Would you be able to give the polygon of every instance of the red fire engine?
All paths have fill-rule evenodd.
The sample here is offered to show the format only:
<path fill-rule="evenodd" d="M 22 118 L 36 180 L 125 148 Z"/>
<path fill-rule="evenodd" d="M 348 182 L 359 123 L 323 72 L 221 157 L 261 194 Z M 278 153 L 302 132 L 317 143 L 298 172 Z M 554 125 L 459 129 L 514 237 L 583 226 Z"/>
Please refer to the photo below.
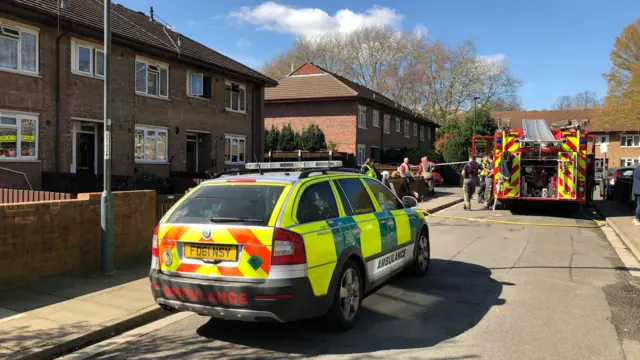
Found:
<path fill-rule="evenodd" d="M 478 157 L 486 155 L 493 157 L 495 168 L 493 173 L 496 199 L 503 204 L 509 204 L 516 200 L 542 200 L 565 201 L 583 203 L 591 200 L 595 183 L 595 137 L 580 129 L 587 122 L 573 120 L 554 123 L 551 129 L 544 120 L 523 120 L 522 130 L 512 130 L 507 126 L 503 126 L 492 136 L 475 136 L 472 141 L 472 151 Z M 586 154 L 589 147 L 591 154 Z"/>

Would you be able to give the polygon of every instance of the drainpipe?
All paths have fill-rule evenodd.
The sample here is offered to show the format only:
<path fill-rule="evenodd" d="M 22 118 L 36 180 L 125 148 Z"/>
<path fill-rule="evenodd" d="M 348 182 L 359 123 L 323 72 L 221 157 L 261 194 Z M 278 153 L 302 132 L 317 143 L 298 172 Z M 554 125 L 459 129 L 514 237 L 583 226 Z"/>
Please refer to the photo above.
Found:
<path fill-rule="evenodd" d="M 55 117 L 56 121 L 55 138 L 54 170 L 57 179 L 59 174 L 60 150 L 60 42 L 61 38 L 67 34 L 66 31 L 60 34 L 58 25 L 58 34 L 56 38 L 56 57 L 55 94 L 55 103 L 56 113 Z"/>

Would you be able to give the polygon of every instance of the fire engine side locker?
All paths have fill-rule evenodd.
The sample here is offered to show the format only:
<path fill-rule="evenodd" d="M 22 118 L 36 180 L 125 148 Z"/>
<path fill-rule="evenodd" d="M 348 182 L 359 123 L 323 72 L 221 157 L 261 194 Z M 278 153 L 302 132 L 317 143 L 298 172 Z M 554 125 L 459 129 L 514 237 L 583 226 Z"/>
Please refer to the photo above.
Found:
<path fill-rule="evenodd" d="M 576 200 L 577 168 L 577 163 L 578 161 L 576 152 L 560 152 L 558 155 L 558 173 L 557 194 L 557 198 L 565 200 L 569 199 Z"/>

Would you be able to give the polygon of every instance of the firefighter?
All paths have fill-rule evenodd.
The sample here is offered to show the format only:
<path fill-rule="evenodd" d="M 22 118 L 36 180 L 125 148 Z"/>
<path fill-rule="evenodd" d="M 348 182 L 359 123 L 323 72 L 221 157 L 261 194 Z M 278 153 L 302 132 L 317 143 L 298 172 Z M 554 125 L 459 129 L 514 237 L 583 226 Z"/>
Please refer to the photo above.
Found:
<path fill-rule="evenodd" d="M 362 166 L 361 169 L 361 173 L 365 174 L 370 177 L 377 179 L 377 175 L 373 166 L 373 163 L 371 158 L 367 158 L 365 162 Z"/>
<path fill-rule="evenodd" d="M 463 188 L 464 210 L 471 211 L 471 199 L 475 191 L 477 173 L 479 167 L 474 154 L 469 157 L 469 162 L 465 164 L 461 173 L 463 177 Z"/>
<path fill-rule="evenodd" d="M 411 177 L 412 175 L 411 169 L 410 168 L 409 159 L 406 157 L 405 157 L 402 164 L 398 167 L 398 171 L 401 176 L 406 177 Z"/>
<path fill-rule="evenodd" d="M 488 160 L 487 170 L 487 174 L 485 180 L 485 193 L 488 193 L 486 205 L 486 209 L 490 209 L 493 207 L 494 199 L 495 193 L 494 195 L 495 188 L 494 184 L 495 166 L 493 158 L 489 157 Z"/>
<path fill-rule="evenodd" d="M 477 194 L 479 203 L 483 203 L 485 198 L 486 182 L 485 182 L 488 172 L 488 167 L 489 163 L 488 160 L 488 156 L 485 155 L 479 165 L 479 185 Z"/>

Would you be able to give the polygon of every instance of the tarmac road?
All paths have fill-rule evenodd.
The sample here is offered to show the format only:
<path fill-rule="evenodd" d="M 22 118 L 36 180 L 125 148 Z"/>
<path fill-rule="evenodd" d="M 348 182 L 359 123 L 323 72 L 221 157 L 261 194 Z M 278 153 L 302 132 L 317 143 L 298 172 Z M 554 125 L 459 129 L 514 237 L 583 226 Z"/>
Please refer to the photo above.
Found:
<path fill-rule="evenodd" d="M 365 299 L 361 322 L 351 332 L 339 334 L 325 332 L 313 321 L 290 324 L 253 324 L 225 322 L 194 315 L 127 342 L 94 357 L 101 359 L 135 358 L 140 359 L 272 359 L 316 357 L 323 359 L 576 359 L 640 359 L 640 284 L 629 273 L 600 229 L 567 228 L 493 224 L 436 218 L 430 218 L 432 261 L 429 277 L 421 279 L 398 277 Z M 542 210 L 544 215 L 553 210 L 555 216 L 532 215 L 533 208 L 525 215 L 500 210 L 498 220 L 593 225 L 590 221 L 558 216 L 570 214 L 553 206 Z M 439 214 L 489 218 L 489 211 L 463 212 L 460 204 Z"/>

